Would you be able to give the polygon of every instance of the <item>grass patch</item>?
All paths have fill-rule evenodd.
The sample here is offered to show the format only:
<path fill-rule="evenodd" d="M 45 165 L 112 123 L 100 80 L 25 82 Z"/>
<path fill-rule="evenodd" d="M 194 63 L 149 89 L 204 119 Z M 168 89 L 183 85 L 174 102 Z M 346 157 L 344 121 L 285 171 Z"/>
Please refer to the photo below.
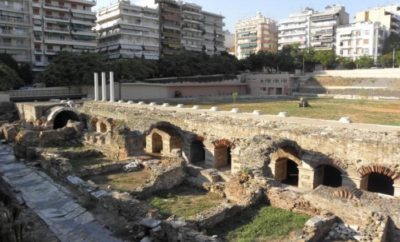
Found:
<path fill-rule="evenodd" d="M 298 108 L 298 100 L 275 100 L 253 101 L 241 101 L 234 104 L 230 102 L 204 102 L 201 108 L 208 109 L 212 106 L 218 106 L 220 110 L 229 111 L 233 108 L 238 108 L 243 112 L 251 112 L 254 110 L 260 110 L 265 114 L 269 114 L 276 115 L 280 112 L 288 112 L 289 116 L 333 120 L 338 120 L 342 117 L 346 116 L 351 118 L 353 122 L 360 123 L 364 123 L 390 125 L 400 125 L 400 105 L 398 101 L 380 101 L 358 100 L 317 99 L 310 99 L 311 108 Z M 194 103 L 186 103 L 190 107 Z"/>
<path fill-rule="evenodd" d="M 92 181 L 104 189 L 110 187 L 111 189 L 126 192 L 131 192 L 135 190 L 140 186 L 145 184 L 150 177 L 150 172 L 145 170 L 140 171 L 123 173 L 118 173 L 106 174 L 95 176 L 88 177 L 87 179 Z"/>
<path fill-rule="evenodd" d="M 209 231 L 210 236 L 216 234 L 224 238 L 229 241 L 240 242 L 263 241 L 284 241 L 291 233 L 302 229 L 306 221 L 310 218 L 308 215 L 300 214 L 277 208 L 271 207 L 260 206 L 247 209 L 230 219 L 219 224 L 213 229 Z"/>
<path fill-rule="evenodd" d="M 159 210 L 164 217 L 168 217 L 174 215 L 185 218 L 188 218 L 195 215 L 207 210 L 218 205 L 223 199 L 217 195 L 212 193 L 209 193 L 200 189 L 188 186 L 180 186 L 170 191 L 162 193 L 149 199 L 150 205 Z"/>

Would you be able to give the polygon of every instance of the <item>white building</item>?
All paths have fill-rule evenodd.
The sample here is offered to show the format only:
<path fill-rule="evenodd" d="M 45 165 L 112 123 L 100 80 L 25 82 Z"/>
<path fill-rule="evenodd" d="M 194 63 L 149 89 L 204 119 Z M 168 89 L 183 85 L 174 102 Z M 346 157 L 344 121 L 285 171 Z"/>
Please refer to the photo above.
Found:
<path fill-rule="evenodd" d="M 98 40 L 98 52 L 107 54 L 110 59 L 121 58 L 139 58 L 152 59 L 156 60 L 159 59 L 159 26 L 158 11 L 155 9 L 133 5 L 128 0 L 120 0 L 116 3 L 111 5 L 111 6 L 100 9 L 97 13 L 96 27 L 95 28 Z"/>
<path fill-rule="evenodd" d="M 278 23 L 278 48 L 281 49 L 284 47 L 282 46 L 298 44 L 300 48 L 306 48 L 310 47 L 310 20 L 311 16 L 314 12 L 314 10 L 310 8 L 306 8 L 304 11 L 290 15 L 289 18 L 282 20 Z"/>
<path fill-rule="evenodd" d="M 33 29 L 33 68 L 37 71 L 43 70 L 46 65 L 50 62 L 58 52 L 63 51 L 77 52 L 94 51 L 96 47 L 96 35 L 92 30 L 96 18 L 95 13 L 90 9 L 96 4 L 96 0 L 66 0 L 62 1 L 54 0 L 32 0 L 32 7 Z"/>
<path fill-rule="evenodd" d="M 238 59 L 243 59 L 248 57 L 252 54 L 256 53 L 260 51 L 264 51 L 277 52 L 277 28 L 276 21 L 265 17 L 261 13 L 257 13 L 255 17 L 250 18 L 239 21 L 236 25 L 235 48 L 235 54 Z"/>
<path fill-rule="evenodd" d="M 400 5 L 388 5 L 390 6 L 377 7 L 369 9 L 364 11 L 358 12 L 355 16 L 355 22 L 365 22 L 369 21 L 374 22 L 380 22 L 382 26 L 384 26 L 387 31 L 389 32 L 393 32 L 399 34 L 400 34 Z"/>
<path fill-rule="evenodd" d="M 17 62 L 27 63 L 31 63 L 32 59 L 31 46 L 31 28 L 32 30 L 31 23 L 30 13 L 31 9 L 31 0 L 20 0 L 8 1 L 0 0 L 0 53 L 7 53 L 12 55 Z"/>
<path fill-rule="evenodd" d="M 346 26 L 339 27 L 337 30 L 336 43 L 336 54 L 340 56 L 350 58 L 355 60 L 363 56 L 368 56 L 373 57 L 376 63 L 378 58 L 381 54 L 384 41 L 386 33 L 384 26 L 377 22 L 364 22 L 360 23 L 356 23 Z"/>
<path fill-rule="evenodd" d="M 349 14 L 346 12 L 344 7 L 339 5 L 331 5 L 333 6 L 328 6 L 322 11 L 316 11 L 310 8 L 307 8 L 302 12 L 291 15 L 286 19 L 279 22 L 278 27 L 278 45 L 280 50 L 286 45 L 292 45 L 297 44 L 301 48 L 308 48 L 312 47 L 318 50 L 329 50 L 335 47 L 336 28 L 341 25 L 345 25 L 349 23 Z"/>

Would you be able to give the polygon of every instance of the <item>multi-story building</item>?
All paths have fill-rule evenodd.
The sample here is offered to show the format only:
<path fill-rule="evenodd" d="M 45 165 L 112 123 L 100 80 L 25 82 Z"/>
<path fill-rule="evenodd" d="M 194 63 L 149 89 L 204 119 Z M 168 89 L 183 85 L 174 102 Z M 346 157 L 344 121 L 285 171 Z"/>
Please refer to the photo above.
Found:
<path fill-rule="evenodd" d="M 373 57 L 376 63 L 378 58 L 381 54 L 386 33 L 385 27 L 378 22 L 359 22 L 361 23 L 356 23 L 346 26 L 340 27 L 337 29 L 336 46 L 336 54 L 340 56 L 346 57 L 355 60 L 363 56 L 368 56 Z"/>
<path fill-rule="evenodd" d="M 159 16 L 160 38 L 160 55 L 168 55 L 175 54 L 180 51 L 181 47 L 181 28 L 182 20 L 181 5 L 174 0 L 156 0 L 156 3 L 158 3 Z"/>
<path fill-rule="evenodd" d="M 310 18 L 314 11 L 314 10 L 310 8 L 306 8 L 306 9 L 298 13 L 292 14 L 286 19 L 282 20 L 278 23 L 278 48 L 281 49 L 287 45 L 297 45 L 301 48 L 308 48 L 310 45 Z"/>
<path fill-rule="evenodd" d="M 310 45 L 317 50 L 330 50 L 334 48 L 336 43 L 336 28 L 339 26 L 349 24 L 349 14 L 345 10 L 344 6 L 335 5 L 327 6 L 324 11 L 318 12 L 313 13 L 310 18 L 310 41 Z"/>
<path fill-rule="evenodd" d="M 152 59 L 156 60 L 159 59 L 159 24 L 158 11 L 155 9 L 133 5 L 128 0 L 119 0 L 118 2 L 108 7 L 103 8 L 98 11 L 95 29 L 97 33 L 98 43 L 98 51 L 107 55 L 110 59 L 121 58 L 139 58 Z"/>
<path fill-rule="evenodd" d="M 331 6 L 327 6 L 323 11 L 318 11 L 308 8 L 301 12 L 292 15 L 287 19 L 280 21 L 278 26 L 279 34 L 278 45 L 279 43 L 279 49 L 286 45 L 292 45 L 297 44 L 301 48 L 308 48 L 312 47 L 318 50 L 327 50 L 334 49 L 336 42 L 335 38 L 336 36 L 336 30 L 338 26 L 349 24 L 349 15 L 343 6 L 335 5 Z"/>
<path fill-rule="evenodd" d="M 242 59 L 246 58 L 252 54 L 261 51 L 266 51 L 277 52 L 277 26 L 275 21 L 271 19 L 264 17 L 261 13 L 257 13 L 255 17 L 239 21 L 236 25 L 236 33 L 235 54 L 238 59 Z"/>
<path fill-rule="evenodd" d="M 94 12 L 90 9 L 96 4 L 96 0 L 32 0 L 32 7 L 33 31 L 33 64 L 34 70 L 39 71 L 43 69 L 54 57 L 58 52 L 63 51 L 77 52 L 94 51 L 96 47 L 96 35 L 92 30 L 95 24 L 96 17 Z"/>
<path fill-rule="evenodd" d="M 224 43 L 225 43 L 225 34 L 223 30 L 225 25 L 223 21 L 224 16 L 206 11 L 202 11 L 204 18 L 203 42 L 203 49 L 208 55 L 212 55 L 222 53 L 220 52 L 226 51 Z"/>
<path fill-rule="evenodd" d="M 380 22 L 382 26 L 384 26 L 386 30 L 386 31 L 395 33 L 400 34 L 400 5 L 389 5 L 391 6 L 377 7 L 373 8 L 363 11 L 360 12 L 355 15 L 355 22 L 365 22 L 369 21 L 374 22 Z"/>
<path fill-rule="evenodd" d="M 24 63 L 31 63 L 32 59 L 31 46 L 31 20 L 30 16 L 31 6 L 31 0 L 20 0 L 8 1 L 0 0 L 0 53 L 7 53 L 13 56 L 17 62 Z"/>
<path fill-rule="evenodd" d="M 183 3 L 181 6 L 182 25 L 181 26 L 181 44 L 184 49 L 188 51 L 197 51 L 199 52 L 203 50 L 203 34 L 204 26 L 202 10 L 201 6 L 195 4 Z"/>
<path fill-rule="evenodd" d="M 179 2 L 174 0 L 155 0 L 159 4 L 160 34 L 160 41 L 161 55 L 168 55 L 175 54 L 181 50 L 201 52 L 202 51 L 210 55 L 217 54 L 225 50 L 224 45 L 223 20 L 223 16 L 209 12 L 203 11 L 201 6 L 195 4 Z"/>

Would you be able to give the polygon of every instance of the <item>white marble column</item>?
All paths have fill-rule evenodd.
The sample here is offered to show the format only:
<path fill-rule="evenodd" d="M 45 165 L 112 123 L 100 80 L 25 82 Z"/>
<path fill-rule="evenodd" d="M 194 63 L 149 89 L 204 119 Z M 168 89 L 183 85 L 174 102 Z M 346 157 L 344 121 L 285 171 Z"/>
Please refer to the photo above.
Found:
<path fill-rule="evenodd" d="M 102 72 L 102 100 L 104 103 L 107 99 L 106 86 L 106 73 L 104 72 Z"/>
<path fill-rule="evenodd" d="M 110 102 L 115 102 L 115 94 L 114 79 L 114 72 L 110 72 L 110 84 L 109 82 L 110 88 Z"/>
<path fill-rule="evenodd" d="M 94 73 L 94 101 L 99 101 L 99 77 L 98 73 Z"/>

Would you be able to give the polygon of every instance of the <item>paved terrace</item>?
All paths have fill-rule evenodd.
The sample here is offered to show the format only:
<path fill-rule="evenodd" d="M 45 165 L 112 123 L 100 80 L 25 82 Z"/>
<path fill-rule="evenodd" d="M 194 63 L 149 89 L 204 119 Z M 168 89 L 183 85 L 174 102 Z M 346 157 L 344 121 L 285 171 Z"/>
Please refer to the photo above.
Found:
<path fill-rule="evenodd" d="M 112 236 L 110 231 L 106 229 L 95 220 L 92 214 L 78 204 L 67 191 L 57 184 L 46 174 L 15 160 L 10 146 L 0 145 L 0 173 L 5 181 L 17 192 L 16 195 L 23 199 L 28 207 L 34 211 L 45 222 L 60 241 L 64 242 L 76 242 L 80 241 L 91 242 L 116 242 L 120 241 Z"/>

